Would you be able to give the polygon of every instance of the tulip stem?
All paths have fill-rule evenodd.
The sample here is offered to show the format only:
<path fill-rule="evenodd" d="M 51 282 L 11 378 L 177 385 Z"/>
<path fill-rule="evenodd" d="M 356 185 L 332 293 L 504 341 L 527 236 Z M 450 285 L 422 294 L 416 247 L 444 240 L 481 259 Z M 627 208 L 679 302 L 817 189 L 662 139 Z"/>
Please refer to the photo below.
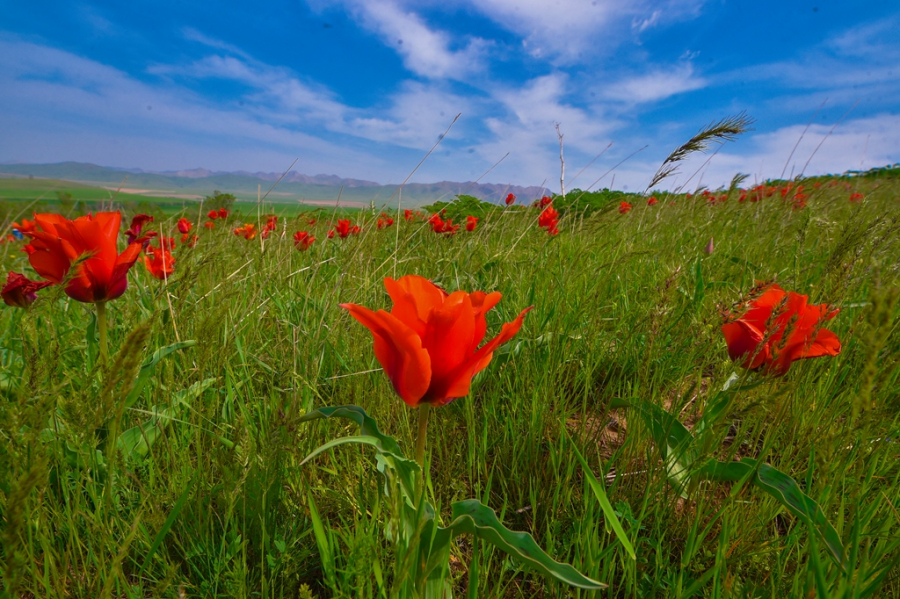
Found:
<path fill-rule="evenodd" d="M 106 302 L 97 302 L 96 304 L 99 338 L 99 344 L 101 363 L 106 364 L 108 357 L 107 326 L 107 321 Z"/>
<path fill-rule="evenodd" d="M 428 419 L 431 408 L 430 404 L 424 403 L 419 406 L 418 411 L 418 431 L 416 443 L 416 460 L 422 470 L 424 481 L 424 458 Z"/>

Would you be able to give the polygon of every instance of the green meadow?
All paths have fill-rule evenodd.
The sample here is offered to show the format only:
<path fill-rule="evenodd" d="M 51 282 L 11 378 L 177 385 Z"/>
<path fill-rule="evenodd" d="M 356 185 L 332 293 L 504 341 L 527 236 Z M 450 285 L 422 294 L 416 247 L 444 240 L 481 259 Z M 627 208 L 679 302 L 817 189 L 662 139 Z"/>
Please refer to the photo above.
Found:
<path fill-rule="evenodd" d="M 259 597 L 392 597 L 396 556 L 385 530 L 384 483 L 371 446 L 340 445 L 303 464 L 305 456 L 330 439 L 359 434 L 356 424 L 334 420 L 301 421 L 303 415 L 323 406 L 359 405 L 411 456 L 414 451 L 417 413 L 401 401 L 374 356 L 372 335 L 338 304 L 391 310 L 383 279 L 417 273 L 449 291 L 500 291 L 503 300 L 487 315 L 489 340 L 526 307 L 533 306 L 521 330 L 473 381 L 471 393 L 431 412 L 426 457 L 426 494 L 441 522 L 450 520 L 450 503 L 474 497 L 492 509 L 509 530 L 528 532 L 548 554 L 609 587 L 582 591 L 542 576 L 484 539 L 463 534 L 450 543 L 450 577 L 454 596 L 479 598 L 588 597 L 897 597 L 900 588 L 900 177 L 888 171 L 870 176 L 828 177 L 770 184 L 778 190 L 759 201 L 741 200 L 738 186 L 707 197 L 657 193 L 655 206 L 639 195 L 571 193 L 553 202 L 561 212 L 557 237 L 537 227 L 539 211 L 524 198 L 508 209 L 464 199 L 444 206 L 457 224 L 475 209 L 480 216 L 476 231 L 437 235 L 424 220 L 404 221 L 401 205 L 393 226 L 377 229 L 380 207 L 347 213 L 362 232 L 343 239 L 327 237 L 335 212 L 293 213 L 274 205 L 237 204 L 227 222 L 204 230 L 196 203 L 182 211 L 181 200 L 101 195 L 94 189 L 64 184 L 69 217 L 100 208 L 124 210 L 122 231 L 136 212 L 155 211 L 150 229 L 173 235 L 178 217 L 190 218 L 200 239 L 194 247 L 178 244 L 174 274 L 165 281 L 154 280 L 140 261 L 130 270 L 128 290 L 108 305 L 110 360 L 99 359 L 95 307 L 70 300 L 59 286 L 43 289 L 30 309 L 0 309 L 0 548 L 1 596 L 30 598 Z M 762 280 L 840 310 L 826 325 L 841 341 L 840 355 L 796 361 L 783 378 L 745 370 L 730 360 L 721 328 L 725 315 Z M 41 181 L 3 180 L 0 221 L 7 226 L 36 209 L 29 202 L 55 191 Z M 230 229 L 276 211 L 283 215 L 274 234 L 245 241 Z M 18 240 L 0 245 L 1 268 L 37 278 Z M 709 475 L 708 463 L 751 465 L 729 480 Z M 318 239 L 306 252 L 295 249 L 291 235 L 303 229 Z"/>

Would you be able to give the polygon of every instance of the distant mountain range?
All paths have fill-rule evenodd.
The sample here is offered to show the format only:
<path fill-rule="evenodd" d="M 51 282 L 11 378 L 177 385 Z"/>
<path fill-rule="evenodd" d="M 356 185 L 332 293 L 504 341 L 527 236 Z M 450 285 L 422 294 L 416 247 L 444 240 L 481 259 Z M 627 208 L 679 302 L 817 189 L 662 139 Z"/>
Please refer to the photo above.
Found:
<path fill-rule="evenodd" d="M 208 171 L 201 168 L 181 171 L 151 172 L 138 169 L 122 169 L 75 162 L 64 162 L 52 164 L 0 164 L 0 177 L 25 177 L 57 179 L 113 188 L 121 186 L 123 191 L 151 196 L 171 195 L 181 197 L 201 197 L 219 191 L 233 194 L 240 199 L 255 200 L 259 189 L 264 194 L 269 191 L 267 201 L 278 203 L 306 202 L 313 203 L 334 203 L 340 193 L 341 203 L 383 203 L 396 194 L 398 185 L 383 185 L 371 181 L 341 178 L 335 175 L 319 175 L 311 176 L 290 172 L 269 192 L 282 173 Z M 403 205 L 413 207 L 428 204 L 438 200 L 448 200 L 459 194 L 468 194 L 486 201 L 501 202 L 509 192 L 520 197 L 522 202 L 533 200 L 546 192 L 545 188 L 483 183 L 441 181 L 436 183 L 408 183 L 402 190 Z"/>

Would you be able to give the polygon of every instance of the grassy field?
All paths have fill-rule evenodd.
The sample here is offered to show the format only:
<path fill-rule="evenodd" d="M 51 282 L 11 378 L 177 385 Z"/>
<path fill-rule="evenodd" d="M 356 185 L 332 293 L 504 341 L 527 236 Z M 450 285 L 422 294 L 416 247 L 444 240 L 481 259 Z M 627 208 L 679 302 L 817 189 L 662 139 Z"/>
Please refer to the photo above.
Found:
<path fill-rule="evenodd" d="M 304 457 L 331 437 L 357 434 L 355 427 L 335 422 L 298 422 L 303 413 L 326 405 L 359 404 L 412 455 L 417 415 L 397 397 L 375 358 L 370 333 L 337 305 L 346 302 L 389 310 L 383 278 L 418 273 L 449 290 L 500 291 L 504 298 L 488 316 L 488 339 L 527 306 L 533 306 L 520 333 L 500 350 L 468 395 L 432 412 L 428 446 L 428 495 L 445 521 L 452 501 L 473 497 L 492 507 L 509 529 L 529 532 L 549 554 L 610 587 L 602 591 L 579 591 L 538 576 L 486 543 L 462 535 L 452 545 L 451 568 L 457 597 L 900 597 L 900 301 L 900 179 L 858 177 L 807 182 L 805 208 L 776 193 L 758 202 L 739 202 L 739 189 L 722 201 L 661 195 L 653 207 L 643 199 L 622 215 L 615 201 L 588 214 L 566 210 L 554 238 L 537 227 L 538 210 L 528 207 L 488 211 L 474 232 L 438 236 L 422 221 L 376 229 L 377 210 L 353 214 L 363 231 L 346 239 L 327 239 L 328 214 L 310 227 L 305 216 L 282 220 L 274 237 L 247 241 L 221 226 L 176 251 L 175 274 L 164 285 L 136 263 L 126 293 L 109 305 L 111 367 L 98 363 L 92 306 L 69 300 L 58 288 L 45 289 L 29 312 L 4 306 L 0 314 L 0 511 L 3 523 L 1 561 L 6 597 L 389 597 L 394 557 L 383 530 L 382 483 L 370 448 L 340 446 L 301 466 Z M 726 311 L 762 279 L 841 310 L 827 325 L 843 343 L 840 356 L 799 361 L 780 379 L 742 370 L 729 360 L 720 327 Z M 680 490 L 670 482 L 650 413 L 674 416 L 697 436 L 697 454 L 726 462 L 752 457 L 793 477 L 838 533 L 843 554 L 831 560 L 822 538 L 772 496 L 745 480 L 718 482 L 693 475 Z M 637 557 L 632 560 L 610 527 L 573 452 L 578 448 L 603 486 Z M 18 242 L 0 244 L 2 267 L 35 276 Z M 735 371 L 739 377 L 719 418 L 701 421 Z M 301 228 L 318 237 L 308 252 L 296 251 L 290 236 Z M 178 215 L 161 214 L 154 225 L 171 232 Z M 110 440 L 125 432 L 136 442 L 119 449 Z M 474 567 L 479 571 L 476 588 L 468 588 Z"/>

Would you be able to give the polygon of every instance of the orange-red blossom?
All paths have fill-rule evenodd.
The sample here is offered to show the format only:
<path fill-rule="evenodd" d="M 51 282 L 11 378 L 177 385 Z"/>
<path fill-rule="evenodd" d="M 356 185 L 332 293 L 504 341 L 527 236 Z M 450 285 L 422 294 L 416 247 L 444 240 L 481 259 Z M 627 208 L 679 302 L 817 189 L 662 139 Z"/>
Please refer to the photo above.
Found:
<path fill-rule="evenodd" d="M 502 325 L 501 333 L 479 348 L 487 329 L 485 314 L 501 300 L 500 292 L 491 293 L 458 291 L 449 294 L 423 277 L 408 274 L 396 281 L 390 278 L 384 280 L 387 291 L 394 303 L 390 312 L 380 310 L 376 312 L 355 304 L 340 304 L 357 320 L 372 332 L 376 357 L 391 381 L 397 394 L 410 406 L 415 408 L 425 404 L 440 406 L 469 393 L 472 378 L 489 364 L 496 349 L 509 340 L 520 330 L 525 316 L 531 307 L 525 309 L 512 322 Z"/>
<path fill-rule="evenodd" d="M 102 212 L 69 220 L 57 214 L 35 214 L 36 228 L 26 234 L 31 238 L 29 260 L 35 271 L 43 278 L 59 285 L 68 278 L 65 293 L 74 299 L 83 302 L 103 302 L 121 297 L 127 287 L 127 272 L 138 258 L 142 247 L 140 243 L 131 243 L 120 255 L 116 247 L 121 220 L 120 212 Z M 75 264 L 74 272 L 69 273 Z"/>
<path fill-rule="evenodd" d="M 745 312 L 738 316 L 728 316 L 722 327 L 731 360 L 740 361 L 742 367 L 752 369 L 764 367 L 765 372 L 778 376 L 784 375 L 795 360 L 825 356 L 835 356 L 841 352 L 841 344 L 834 332 L 820 327 L 824 322 L 834 317 L 839 310 L 829 310 L 826 304 L 814 305 L 808 304 L 808 296 L 785 291 L 775 283 L 758 289 Z"/>

